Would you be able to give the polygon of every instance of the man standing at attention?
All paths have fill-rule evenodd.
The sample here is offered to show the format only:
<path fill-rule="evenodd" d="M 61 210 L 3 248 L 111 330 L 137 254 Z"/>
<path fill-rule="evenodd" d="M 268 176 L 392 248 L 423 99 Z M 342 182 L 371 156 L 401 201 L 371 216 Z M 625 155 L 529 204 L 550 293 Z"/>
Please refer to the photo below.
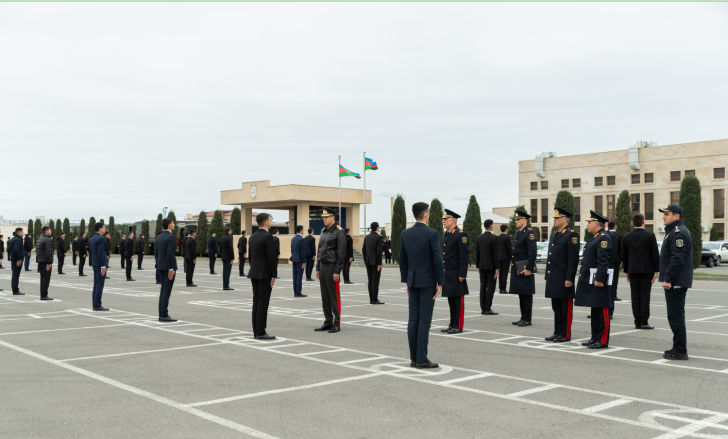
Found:
<path fill-rule="evenodd" d="M 196 263 L 196 242 L 195 238 L 196 234 L 196 230 L 194 228 L 187 237 L 183 241 L 186 248 L 185 249 L 184 255 L 186 271 L 186 286 L 189 287 L 197 287 L 193 282 L 193 276 Z"/>
<path fill-rule="evenodd" d="M 138 259 L 138 270 L 143 270 L 142 266 L 142 262 L 144 254 L 144 235 L 140 234 L 139 238 L 137 240 L 136 244 L 136 248 Z"/>
<path fill-rule="evenodd" d="M 499 276 L 499 294 L 508 294 L 507 288 L 509 268 L 512 262 L 511 256 L 512 244 L 510 237 L 507 232 L 509 226 L 503 223 L 500 227 L 501 234 L 498 237 Z"/>
<path fill-rule="evenodd" d="M 313 235 L 314 230 L 310 227 L 307 231 L 309 235 L 304 238 L 304 242 L 306 254 L 306 281 L 315 281 L 311 276 L 313 271 L 316 254 L 316 247 L 315 238 Z"/>
<path fill-rule="evenodd" d="M 350 267 L 354 259 L 353 246 L 353 239 L 350 235 L 350 228 L 345 228 L 344 230 L 346 242 L 346 252 L 345 263 L 343 272 L 345 284 L 354 284 L 350 280 Z"/>
<path fill-rule="evenodd" d="M 622 239 L 621 257 L 627 281 L 630 285 L 632 308 L 634 319 L 635 328 L 649 330 L 655 328 L 648 322 L 650 315 L 650 307 L 651 289 L 660 270 L 660 257 L 655 235 L 644 228 L 644 215 L 636 212 L 632 217 L 633 230 L 624 235 Z"/>
<path fill-rule="evenodd" d="M 131 274 L 132 270 L 132 266 L 134 251 L 134 233 L 130 232 L 127 238 L 124 243 L 125 250 L 126 266 L 126 276 L 127 280 L 132 280 Z"/>
<path fill-rule="evenodd" d="M 296 234 L 291 241 L 291 258 L 289 259 L 292 263 L 293 273 L 293 283 L 294 297 L 308 297 L 302 294 L 302 285 L 303 273 L 306 267 L 306 261 L 304 239 L 302 236 L 303 226 L 299 225 L 296 228 Z"/>
<path fill-rule="evenodd" d="M 174 222 L 169 218 L 164 218 L 162 222 L 163 231 L 155 240 L 154 252 L 161 278 L 161 284 L 158 310 L 159 314 L 159 321 L 166 322 L 177 322 L 168 314 L 168 307 L 177 268 L 177 264 L 175 255 L 176 245 L 176 239 L 172 231 L 174 228 Z"/>
<path fill-rule="evenodd" d="M 77 265 L 78 245 L 78 238 L 77 236 L 73 236 L 72 245 L 72 262 L 75 267 Z"/>
<path fill-rule="evenodd" d="M 427 354 L 428 340 L 435 300 L 441 292 L 443 280 L 444 267 L 439 235 L 437 231 L 427 226 L 429 219 L 429 205 L 422 202 L 413 204 L 412 211 L 416 222 L 413 227 L 404 230 L 401 234 L 401 240 L 399 252 L 399 265 L 401 277 L 401 282 L 406 284 L 409 305 L 408 338 L 411 362 L 409 366 L 419 368 L 436 368 L 440 366 L 430 361 Z"/>
<path fill-rule="evenodd" d="M 187 260 L 188 260 L 185 255 L 186 255 L 186 243 L 189 238 L 190 234 L 189 232 L 186 232 L 185 235 L 180 244 L 182 256 L 183 258 L 183 267 L 184 273 L 187 273 Z"/>
<path fill-rule="evenodd" d="M 370 300 L 370 304 L 380 305 L 385 303 L 378 300 L 378 293 L 381 276 L 383 247 L 382 237 L 379 233 L 380 227 L 377 222 L 372 222 L 370 226 L 370 234 L 365 237 L 362 249 L 362 253 L 367 273 L 368 283 L 368 289 Z"/>
<path fill-rule="evenodd" d="M 513 239 L 511 275 L 510 279 L 511 287 L 510 294 L 519 294 L 519 301 L 521 316 L 520 320 L 512 322 L 513 325 L 522 326 L 531 326 L 533 296 L 535 293 L 535 276 L 532 275 L 536 270 L 536 260 L 537 254 L 536 237 L 534 231 L 527 227 L 528 220 L 532 217 L 525 212 L 517 210 L 515 213 L 515 222 L 517 229 Z"/>
<path fill-rule="evenodd" d="M 92 293 L 92 305 L 94 311 L 108 311 L 109 309 L 102 306 L 102 296 L 107 268 L 106 248 L 107 244 L 104 235 L 106 231 L 103 223 L 97 222 L 94 226 L 96 233 L 90 240 L 91 264 L 94 271 L 94 281 Z"/>
<path fill-rule="evenodd" d="M 250 265 L 247 277 L 251 280 L 253 295 L 252 322 L 254 339 L 271 340 L 276 338 L 266 333 L 267 319 L 267 313 L 272 289 L 276 280 L 278 260 L 273 237 L 269 232 L 271 225 L 271 217 L 265 213 L 260 213 L 255 217 L 259 228 L 250 238 L 250 245 L 249 249 Z"/>
<path fill-rule="evenodd" d="M 88 254 L 87 247 L 88 249 L 87 243 L 86 234 L 87 233 L 83 232 L 80 238 L 78 243 L 79 253 L 79 276 L 88 276 L 83 273 L 83 268 L 86 262 L 87 254 Z"/>
<path fill-rule="evenodd" d="M 464 325 L 464 295 L 469 294 L 466 278 L 469 261 L 469 243 L 467 235 L 457 227 L 457 219 L 462 216 L 450 210 L 444 208 L 443 223 L 445 230 L 442 242 L 442 249 L 444 265 L 444 276 L 442 292 L 443 297 L 447 297 L 450 310 L 450 321 L 449 326 L 440 330 L 450 334 L 462 333 Z"/>
<path fill-rule="evenodd" d="M 573 300 L 575 296 L 575 290 L 574 283 L 578 267 L 580 246 L 579 235 L 567 228 L 572 214 L 564 209 L 555 207 L 553 223 L 557 230 L 551 234 L 548 245 L 548 252 L 545 277 L 545 297 L 551 299 L 554 316 L 554 331 L 552 335 L 544 338 L 545 340 L 559 343 L 571 341 L 571 329 L 573 317 Z"/>
<path fill-rule="evenodd" d="M 10 256 L 12 274 L 11 281 L 11 286 L 13 295 L 25 295 L 19 291 L 19 277 L 21 273 L 23 261 L 25 260 L 25 253 L 23 243 L 23 236 L 24 232 L 21 227 L 16 228 L 14 236 L 11 240 L 7 250 Z"/>
<path fill-rule="evenodd" d="M 320 236 L 317 259 L 316 276 L 320 283 L 323 310 L 325 317 L 325 322 L 321 327 L 315 328 L 315 331 L 327 331 L 332 334 L 340 331 L 340 316 L 341 306 L 339 280 L 340 282 L 340 274 L 343 269 L 346 251 L 346 245 L 345 236 L 342 230 L 336 223 L 333 208 L 323 207 L 321 216 L 325 226 Z"/>
<path fill-rule="evenodd" d="M 492 311 L 492 303 L 499 272 L 498 243 L 498 238 L 492 233 L 493 227 L 493 220 L 487 218 L 484 223 L 485 232 L 476 238 L 476 265 L 480 278 L 480 303 L 482 315 L 496 315 L 499 313 Z"/>
<path fill-rule="evenodd" d="M 25 271 L 31 271 L 29 268 L 30 259 L 33 246 L 32 240 L 30 235 L 28 234 L 29 235 L 25 235 L 24 241 L 25 259 L 24 265 L 25 267 Z"/>
<path fill-rule="evenodd" d="M 208 245 L 208 253 L 210 273 L 212 275 L 216 274 L 214 270 L 216 258 L 217 258 L 217 240 L 215 236 L 217 234 L 213 231 L 207 243 Z"/>
<path fill-rule="evenodd" d="M 235 290 L 229 287 L 231 271 L 234 260 L 234 249 L 232 241 L 231 228 L 227 226 L 224 230 L 224 234 L 220 241 L 220 249 L 223 268 L 222 278 L 223 282 L 223 290 L 229 291 L 230 290 Z"/>
<path fill-rule="evenodd" d="M 65 237 L 65 233 L 61 231 L 60 235 L 57 240 L 56 245 L 57 243 L 58 273 L 60 276 L 65 274 L 62 270 L 66 253 L 64 237 Z"/>
<path fill-rule="evenodd" d="M 38 270 L 40 274 L 40 300 L 54 300 L 48 296 L 48 290 L 50 282 L 53 259 L 53 243 L 51 237 L 50 226 L 43 226 L 41 230 L 41 234 L 36 243 L 36 256 L 38 264 Z"/>
<path fill-rule="evenodd" d="M 245 260 L 247 256 L 247 243 L 246 230 L 242 230 L 242 235 L 239 239 L 237 245 L 238 249 L 239 265 L 239 277 L 244 277 L 245 275 L 244 268 L 245 264 Z"/>
<path fill-rule="evenodd" d="M 279 229 L 278 231 L 277 229 L 272 232 L 274 240 L 277 256 L 279 259 L 280 257 L 280 246 L 279 233 Z M 280 279 L 277 276 L 276 279 Z"/>
<path fill-rule="evenodd" d="M 119 243 L 119 250 L 121 262 L 121 268 L 124 269 L 126 260 L 125 253 L 125 249 L 126 235 L 122 233 Z"/>

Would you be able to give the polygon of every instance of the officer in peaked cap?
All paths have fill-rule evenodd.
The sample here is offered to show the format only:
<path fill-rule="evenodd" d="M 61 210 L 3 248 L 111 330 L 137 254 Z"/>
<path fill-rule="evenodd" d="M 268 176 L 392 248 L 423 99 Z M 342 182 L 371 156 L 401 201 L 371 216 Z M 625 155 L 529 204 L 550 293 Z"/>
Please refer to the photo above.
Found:
<path fill-rule="evenodd" d="M 466 278 L 469 260 L 469 243 L 467 234 L 457 227 L 457 219 L 462 216 L 448 209 L 444 209 L 443 224 L 445 230 L 441 245 L 443 253 L 444 269 L 444 277 L 442 291 L 442 296 L 447 297 L 450 310 L 450 322 L 448 327 L 441 330 L 443 332 L 454 334 L 463 332 L 464 322 L 464 295 L 469 294 Z"/>
<path fill-rule="evenodd" d="M 551 234 L 548 245 L 548 252 L 545 277 L 545 298 L 551 298 L 554 315 L 554 334 L 544 339 L 555 342 L 568 342 L 571 338 L 571 330 L 573 311 L 573 301 L 575 294 L 574 282 L 578 266 L 580 245 L 579 234 L 567 228 L 572 214 L 564 209 L 556 207 L 553 216 L 553 223 L 557 230 Z"/>
<path fill-rule="evenodd" d="M 322 299 L 322 305 L 325 318 L 325 323 L 314 331 L 327 331 L 332 334 L 340 331 L 340 316 L 341 308 L 340 285 L 340 274 L 343 269 L 346 255 L 346 241 L 344 232 L 335 220 L 335 210 L 328 207 L 323 207 L 321 216 L 325 226 L 320 235 L 316 261 L 316 276 L 319 280 Z"/>
<path fill-rule="evenodd" d="M 575 306 L 591 307 L 591 339 L 581 344 L 592 349 L 608 348 L 610 329 L 609 308 L 614 306 L 609 280 L 611 268 L 613 245 L 604 228 L 608 219 L 590 210 L 590 216 L 587 220 L 587 227 L 592 236 L 585 246 L 583 253 L 582 265 L 576 290 Z"/>
<path fill-rule="evenodd" d="M 512 259 L 511 260 L 510 294 L 518 294 L 521 314 L 521 318 L 517 321 L 512 322 L 515 326 L 531 326 L 533 296 L 535 293 L 535 276 L 532 275 L 537 271 L 536 266 L 537 249 L 535 232 L 527 227 L 528 220 L 532 217 L 525 212 L 520 210 L 515 210 L 515 222 L 517 229 L 513 239 Z M 522 264 L 524 264 L 520 272 L 518 270 Z"/>

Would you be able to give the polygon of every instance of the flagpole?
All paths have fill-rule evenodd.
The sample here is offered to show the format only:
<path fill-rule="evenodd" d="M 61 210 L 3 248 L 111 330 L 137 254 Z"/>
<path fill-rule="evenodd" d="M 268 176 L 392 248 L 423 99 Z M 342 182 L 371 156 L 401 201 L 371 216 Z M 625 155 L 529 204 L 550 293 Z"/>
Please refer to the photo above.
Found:
<path fill-rule="evenodd" d="M 341 223 L 341 179 L 340 170 L 339 172 L 339 207 L 338 212 L 339 216 L 339 220 Z M 341 157 L 339 154 L 339 166 L 341 166 Z"/>
<path fill-rule="evenodd" d="M 364 166 L 363 170 L 364 188 L 364 203 L 363 208 L 364 228 L 365 236 L 367 231 L 366 224 L 367 226 L 366 219 L 366 152 L 364 152 L 363 155 Z"/>

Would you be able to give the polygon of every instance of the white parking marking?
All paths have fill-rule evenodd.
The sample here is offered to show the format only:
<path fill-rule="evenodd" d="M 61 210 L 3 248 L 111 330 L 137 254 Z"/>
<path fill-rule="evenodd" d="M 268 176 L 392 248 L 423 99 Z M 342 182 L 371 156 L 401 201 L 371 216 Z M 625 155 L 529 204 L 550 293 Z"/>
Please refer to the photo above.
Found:
<path fill-rule="evenodd" d="M 627 404 L 633 401 L 624 399 L 623 399 L 617 399 L 606 403 L 600 404 L 584 409 L 584 411 L 595 413 L 609 409 L 615 407 Z"/>

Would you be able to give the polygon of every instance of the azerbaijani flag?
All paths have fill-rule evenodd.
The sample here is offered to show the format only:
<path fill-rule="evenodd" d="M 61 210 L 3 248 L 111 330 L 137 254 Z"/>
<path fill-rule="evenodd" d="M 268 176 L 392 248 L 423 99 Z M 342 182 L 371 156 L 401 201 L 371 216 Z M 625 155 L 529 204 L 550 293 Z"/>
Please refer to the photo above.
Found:
<path fill-rule="evenodd" d="M 361 178 L 360 174 L 352 172 L 347 169 L 341 165 L 339 165 L 339 177 L 353 176 L 359 179 Z"/>
<path fill-rule="evenodd" d="M 369 158 L 365 158 L 365 170 L 377 170 L 378 168 L 377 163 L 371 159 Z"/>

